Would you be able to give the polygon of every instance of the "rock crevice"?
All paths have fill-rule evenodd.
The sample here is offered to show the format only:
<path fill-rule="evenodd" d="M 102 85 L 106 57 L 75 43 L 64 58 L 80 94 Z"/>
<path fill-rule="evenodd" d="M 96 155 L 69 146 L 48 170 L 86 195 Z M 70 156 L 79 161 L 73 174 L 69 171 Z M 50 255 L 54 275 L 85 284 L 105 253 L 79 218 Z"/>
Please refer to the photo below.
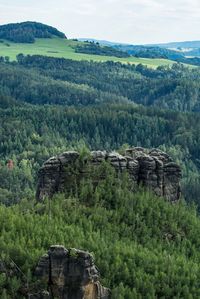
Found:
<path fill-rule="evenodd" d="M 51 299 L 55 298 L 62 299 L 110 299 L 110 291 L 102 286 L 99 281 L 99 272 L 94 263 L 92 255 L 87 252 L 75 249 L 67 249 L 62 246 L 56 245 L 50 247 L 48 253 L 41 257 L 35 272 L 35 276 L 41 281 L 41 285 L 46 285 L 47 290 L 42 290 L 35 294 L 30 295 L 30 299 Z"/>

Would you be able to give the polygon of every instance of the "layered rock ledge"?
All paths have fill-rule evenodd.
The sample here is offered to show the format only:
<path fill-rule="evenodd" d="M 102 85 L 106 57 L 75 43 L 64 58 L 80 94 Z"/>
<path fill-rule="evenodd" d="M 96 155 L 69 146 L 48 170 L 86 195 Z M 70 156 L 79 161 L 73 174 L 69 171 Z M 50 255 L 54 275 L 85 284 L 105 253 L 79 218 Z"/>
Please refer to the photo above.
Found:
<path fill-rule="evenodd" d="M 51 299 L 55 298 L 60 299 L 110 299 L 110 290 L 102 286 L 99 281 L 99 272 L 94 263 L 92 255 L 87 252 L 75 249 L 67 249 L 63 246 L 55 245 L 50 247 L 48 253 L 41 257 L 36 269 L 35 274 L 36 278 L 41 282 L 41 286 L 46 286 L 46 290 L 41 290 L 34 294 L 29 295 L 29 299 Z"/>
<path fill-rule="evenodd" d="M 151 149 L 153 150 L 135 147 L 127 150 L 123 156 L 116 152 L 96 151 L 89 152 L 91 153 L 82 160 L 82 167 L 77 167 L 77 163 L 81 158 L 79 153 L 75 151 L 71 151 L 65 152 L 55 157 L 51 158 L 45 162 L 39 171 L 38 185 L 37 190 L 36 197 L 38 201 L 42 201 L 46 197 L 51 197 L 58 192 L 63 192 L 73 184 L 75 180 L 79 181 L 91 175 L 91 178 L 95 180 L 92 176 L 94 172 L 89 173 L 89 167 L 84 167 L 90 165 L 94 169 L 100 165 L 104 161 L 108 162 L 116 171 L 116 175 L 120 173 L 127 172 L 129 175 L 134 190 L 140 185 L 153 191 L 158 196 L 165 197 L 168 201 L 175 202 L 180 198 L 180 189 L 181 169 L 172 159 L 169 155 L 157 149 Z M 76 172 L 72 170 L 76 168 Z"/>

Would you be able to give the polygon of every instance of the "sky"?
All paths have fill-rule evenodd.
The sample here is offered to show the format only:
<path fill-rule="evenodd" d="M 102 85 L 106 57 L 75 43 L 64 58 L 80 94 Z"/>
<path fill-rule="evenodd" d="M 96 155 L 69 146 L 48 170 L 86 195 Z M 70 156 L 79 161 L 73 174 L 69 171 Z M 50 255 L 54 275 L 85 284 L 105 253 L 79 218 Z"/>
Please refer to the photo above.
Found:
<path fill-rule="evenodd" d="M 55 0 L 0 0 L 0 24 L 5 24 L 13 22 L 20 22 L 29 20 L 41 22 L 55 27 L 66 34 L 67 38 L 93 38 L 118 42 L 134 44 L 139 44 L 156 43 L 177 41 L 200 40 L 200 0 Z"/>

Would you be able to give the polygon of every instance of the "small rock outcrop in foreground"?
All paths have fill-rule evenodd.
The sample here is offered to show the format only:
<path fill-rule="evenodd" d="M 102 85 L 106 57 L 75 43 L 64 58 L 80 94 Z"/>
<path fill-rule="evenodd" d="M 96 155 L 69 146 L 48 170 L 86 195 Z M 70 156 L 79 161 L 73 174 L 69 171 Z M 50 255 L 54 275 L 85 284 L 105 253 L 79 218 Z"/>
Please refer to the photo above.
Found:
<path fill-rule="evenodd" d="M 93 257 L 89 253 L 75 249 L 67 249 L 62 246 L 56 245 L 55 246 L 51 246 L 47 254 L 41 257 L 35 272 L 35 276 L 41 281 L 41 285 L 46 285 L 47 290 L 42 290 L 35 294 L 30 294 L 29 299 L 51 299 L 55 298 L 60 299 L 110 299 L 110 291 L 102 286 L 99 281 L 99 272 L 93 261 Z"/>
<path fill-rule="evenodd" d="M 169 155 L 157 149 L 150 150 L 142 148 L 132 148 L 127 150 L 123 156 L 116 152 L 96 151 L 92 151 L 77 168 L 77 163 L 81 158 L 79 153 L 75 151 L 71 151 L 65 152 L 55 157 L 51 158 L 44 163 L 39 172 L 39 176 L 36 197 L 38 201 L 42 201 L 46 197 L 51 197 L 58 192 L 63 192 L 68 188 L 69 190 L 71 184 L 85 178 L 90 177 L 96 183 L 98 177 L 94 177 L 95 172 L 94 169 L 98 167 L 102 162 L 107 161 L 116 171 L 116 175 L 125 171 L 128 173 L 133 186 L 133 191 L 139 184 L 153 191 L 157 195 L 163 197 L 172 202 L 176 202 L 180 196 L 180 185 L 181 171 L 179 166 L 175 163 L 173 161 Z M 91 168 L 93 170 L 90 174 Z"/>

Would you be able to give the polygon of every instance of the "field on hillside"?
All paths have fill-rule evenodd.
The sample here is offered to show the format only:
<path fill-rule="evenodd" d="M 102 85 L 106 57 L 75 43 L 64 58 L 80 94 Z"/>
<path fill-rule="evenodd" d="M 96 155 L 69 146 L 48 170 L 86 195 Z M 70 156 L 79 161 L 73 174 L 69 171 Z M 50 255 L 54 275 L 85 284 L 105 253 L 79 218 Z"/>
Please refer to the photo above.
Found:
<path fill-rule="evenodd" d="M 161 65 L 171 65 L 175 62 L 165 59 L 149 59 L 132 57 L 124 58 L 120 58 L 108 56 L 92 55 L 79 53 L 75 53 L 75 49 L 74 48 L 79 42 L 71 40 L 64 39 L 58 38 L 54 38 L 50 39 L 37 39 L 35 43 L 31 44 L 14 43 L 9 41 L 0 41 L 0 56 L 6 56 L 10 57 L 10 60 L 15 60 L 17 54 L 22 53 L 26 55 L 42 55 L 54 57 L 60 57 L 68 59 L 79 60 L 107 61 L 112 61 L 124 63 L 137 64 L 141 63 L 150 67 L 156 68 Z"/>

